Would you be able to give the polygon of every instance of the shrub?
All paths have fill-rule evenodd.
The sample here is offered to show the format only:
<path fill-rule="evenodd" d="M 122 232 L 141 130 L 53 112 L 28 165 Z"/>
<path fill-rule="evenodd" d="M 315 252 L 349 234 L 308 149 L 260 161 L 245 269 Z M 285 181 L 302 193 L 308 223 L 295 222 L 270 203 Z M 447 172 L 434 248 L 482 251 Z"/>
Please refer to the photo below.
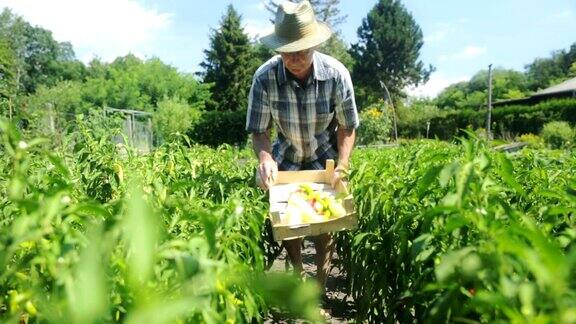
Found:
<path fill-rule="evenodd" d="M 576 124 L 576 99 L 555 99 L 536 104 L 532 106 L 524 106 L 518 105 L 512 106 L 496 107 L 492 112 L 492 123 L 491 127 L 494 133 L 505 134 L 514 134 L 539 133 L 546 122 L 563 120 L 573 125 Z M 474 129 L 486 126 L 486 109 L 480 110 L 465 109 L 461 110 L 453 110 L 437 116 L 430 119 L 430 137 L 435 137 L 446 140 L 451 139 L 456 136 L 464 136 L 462 130 L 470 127 Z M 419 130 L 409 128 L 415 128 L 419 125 L 401 124 L 401 134 L 417 133 Z"/>
<path fill-rule="evenodd" d="M 400 137 L 406 137 L 417 138 L 430 137 L 428 126 L 431 119 L 442 116 L 447 112 L 441 110 L 428 99 L 412 99 L 404 105 L 398 105 L 397 109 L 398 121 L 398 131 Z"/>
<path fill-rule="evenodd" d="M 568 147 L 572 145 L 574 138 L 574 131 L 567 122 L 561 121 L 554 121 L 546 124 L 542 130 L 541 135 L 546 143 L 553 148 L 559 148 Z"/>
<path fill-rule="evenodd" d="M 8 99 L 3 97 L 0 94 L 0 116 L 7 118 L 9 117 L 9 110 L 10 108 Z"/>
<path fill-rule="evenodd" d="M 56 113 L 72 116 L 79 113 L 86 113 L 95 106 L 83 99 L 82 94 L 82 85 L 80 82 L 64 81 L 50 88 L 43 86 L 38 87 L 35 93 L 25 98 L 24 102 L 27 107 L 26 109 L 33 113 L 46 113 L 47 110 L 51 110 Z"/>
<path fill-rule="evenodd" d="M 185 102 L 178 99 L 171 98 L 169 99 L 164 99 L 158 103 L 158 107 L 153 117 L 155 130 L 162 140 L 166 140 L 171 134 L 178 133 L 184 134 L 190 129 L 195 122 L 197 122 L 200 117 L 201 112 L 191 107 Z"/>
<path fill-rule="evenodd" d="M 190 140 L 195 143 L 207 145 L 213 147 L 217 147 L 223 144 L 228 144 L 240 146 L 244 146 L 247 142 L 248 134 L 245 130 L 246 110 L 240 111 L 206 111 L 202 113 L 200 117 L 188 133 Z"/>
<path fill-rule="evenodd" d="M 378 103 L 370 106 L 365 110 L 360 113 L 361 124 L 358 130 L 358 143 L 364 145 L 378 143 L 384 143 L 388 140 L 392 126 L 392 119 L 391 112 L 387 111 L 386 108 L 387 107 L 383 101 L 379 101 Z"/>
<path fill-rule="evenodd" d="M 523 134 L 515 139 L 518 141 L 528 143 L 529 146 L 533 148 L 543 148 L 545 143 L 543 139 L 540 136 L 530 133 L 526 134 Z"/>

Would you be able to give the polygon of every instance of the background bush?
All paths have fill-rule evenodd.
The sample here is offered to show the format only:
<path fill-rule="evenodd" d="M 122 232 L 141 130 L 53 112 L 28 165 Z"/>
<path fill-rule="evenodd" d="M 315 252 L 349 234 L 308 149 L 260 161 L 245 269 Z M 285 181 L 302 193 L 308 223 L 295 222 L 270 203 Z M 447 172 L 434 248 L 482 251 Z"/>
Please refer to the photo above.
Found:
<path fill-rule="evenodd" d="M 240 111 L 207 111 L 203 112 L 198 120 L 192 127 L 188 133 L 190 140 L 195 143 L 207 145 L 212 147 L 216 147 L 225 143 L 238 146 L 245 146 L 249 135 L 245 130 L 246 113 L 245 109 Z"/>
<path fill-rule="evenodd" d="M 171 98 L 169 99 L 164 99 L 158 103 L 158 108 L 154 114 L 153 118 L 155 131 L 161 141 L 168 139 L 171 134 L 178 133 L 185 134 L 190 128 L 195 123 L 200 119 L 201 113 L 200 111 L 191 107 L 185 102 L 178 99 Z"/>
<path fill-rule="evenodd" d="M 553 148 L 560 148 L 569 147 L 573 144 L 574 140 L 574 131 L 567 122 L 559 121 L 555 121 L 546 124 L 543 128 L 541 135 L 546 143 Z"/>
<path fill-rule="evenodd" d="M 421 138 L 430 137 L 430 135 L 427 131 L 427 124 L 432 119 L 446 114 L 446 110 L 441 110 L 429 99 L 411 99 L 405 104 L 401 104 L 397 106 L 398 126 L 399 137 L 406 138 Z"/>
<path fill-rule="evenodd" d="M 547 101 L 531 106 L 522 106 L 518 105 L 495 108 L 492 112 L 492 130 L 496 135 L 505 133 L 520 134 L 526 134 L 528 133 L 539 134 L 546 123 L 553 121 L 565 121 L 572 125 L 576 125 L 576 99 L 556 99 Z M 464 110 L 441 112 L 435 117 L 430 117 L 430 133 L 429 137 L 436 137 L 440 139 L 448 140 L 458 136 L 464 136 L 463 129 L 471 128 L 474 129 L 486 127 L 486 109 L 479 110 L 465 109 Z M 422 123 L 405 123 L 399 119 L 399 134 L 421 134 L 423 125 Z"/>
<path fill-rule="evenodd" d="M 360 115 L 361 122 L 358 131 L 358 136 L 357 140 L 358 144 L 366 145 L 368 144 L 383 143 L 387 142 L 390 136 L 390 132 L 392 128 L 392 113 L 388 110 L 387 105 L 382 101 L 379 102 L 370 106 L 361 112 Z"/>
<path fill-rule="evenodd" d="M 523 134 L 515 139 L 518 141 L 528 143 L 529 146 L 536 149 L 544 148 L 544 141 L 540 136 L 533 134 L 529 133 L 527 134 Z"/>

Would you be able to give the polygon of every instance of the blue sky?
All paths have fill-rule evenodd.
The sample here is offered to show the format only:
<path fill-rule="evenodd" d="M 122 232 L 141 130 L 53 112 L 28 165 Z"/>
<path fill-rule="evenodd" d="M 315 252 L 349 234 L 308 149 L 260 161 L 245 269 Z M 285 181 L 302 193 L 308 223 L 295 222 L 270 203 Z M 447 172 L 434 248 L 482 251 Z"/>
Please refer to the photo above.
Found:
<path fill-rule="evenodd" d="M 207 48 L 210 29 L 216 28 L 228 4 L 232 3 L 242 16 L 246 32 L 253 36 L 271 27 L 268 21 L 270 15 L 264 8 L 261 0 L 212 1 L 158 0 L 0 0 L 0 7 L 8 7 L 31 23 L 51 30 L 57 40 L 72 42 L 78 58 L 86 62 L 95 56 L 107 61 L 130 52 L 144 58 L 155 56 L 185 72 L 195 72 L 203 58 L 203 49 Z M 421 58 L 425 64 L 432 64 L 437 68 L 429 83 L 411 91 L 415 94 L 432 96 L 451 83 L 467 79 L 491 63 L 498 67 L 515 69 L 520 71 L 537 57 L 548 57 L 553 50 L 566 49 L 576 41 L 576 0 L 475 0 L 404 0 L 402 2 L 423 30 L 425 43 L 421 53 Z M 351 43 L 356 41 L 356 31 L 369 10 L 376 4 L 377 0 L 341 0 L 341 11 L 348 15 L 346 22 L 339 27 L 346 42 Z"/>

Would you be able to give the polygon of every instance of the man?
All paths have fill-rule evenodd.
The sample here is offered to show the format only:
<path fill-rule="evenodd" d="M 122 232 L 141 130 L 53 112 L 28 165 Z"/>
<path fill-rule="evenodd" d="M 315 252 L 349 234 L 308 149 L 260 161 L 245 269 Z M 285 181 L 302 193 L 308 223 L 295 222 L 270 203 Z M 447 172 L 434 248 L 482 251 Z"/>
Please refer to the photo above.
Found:
<path fill-rule="evenodd" d="M 355 130 L 359 123 L 352 84 L 348 70 L 334 58 L 315 51 L 316 47 L 330 38 L 331 32 L 328 26 L 316 20 L 312 7 L 308 1 L 303 1 L 297 4 L 286 1 L 279 5 L 275 21 L 275 29 L 273 33 L 261 39 L 262 43 L 270 47 L 279 53 L 263 65 L 255 72 L 249 98 L 246 130 L 252 133 L 253 147 L 259 160 L 258 173 L 261 187 L 267 189 L 273 184 L 278 170 L 297 170 L 324 169 L 326 159 L 334 159 L 338 161 L 333 182 L 337 181 L 342 176 L 348 165 L 355 138 Z M 312 237 L 316 247 L 317 280 L 323 290 L 325 286 L 333 249 L 333 241 L 330 233 Z M 295 271 L 302 274 L 301 239 L 283 241 Z M 279 136 L 272 146 L 269 132 L 274 123 Z"/>

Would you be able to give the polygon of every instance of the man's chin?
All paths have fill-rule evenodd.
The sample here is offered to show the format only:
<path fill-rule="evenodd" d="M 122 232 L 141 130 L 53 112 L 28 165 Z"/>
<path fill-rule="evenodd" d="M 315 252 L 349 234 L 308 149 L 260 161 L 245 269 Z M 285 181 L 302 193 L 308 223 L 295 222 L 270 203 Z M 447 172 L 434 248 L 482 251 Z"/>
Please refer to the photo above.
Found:
<path fill-rule="evenodd" d="M 287 68 L 290 73 L 294 74 L 298 74 L 303 72 L 303 70 L 301 69 L 295 69 Z"/>

